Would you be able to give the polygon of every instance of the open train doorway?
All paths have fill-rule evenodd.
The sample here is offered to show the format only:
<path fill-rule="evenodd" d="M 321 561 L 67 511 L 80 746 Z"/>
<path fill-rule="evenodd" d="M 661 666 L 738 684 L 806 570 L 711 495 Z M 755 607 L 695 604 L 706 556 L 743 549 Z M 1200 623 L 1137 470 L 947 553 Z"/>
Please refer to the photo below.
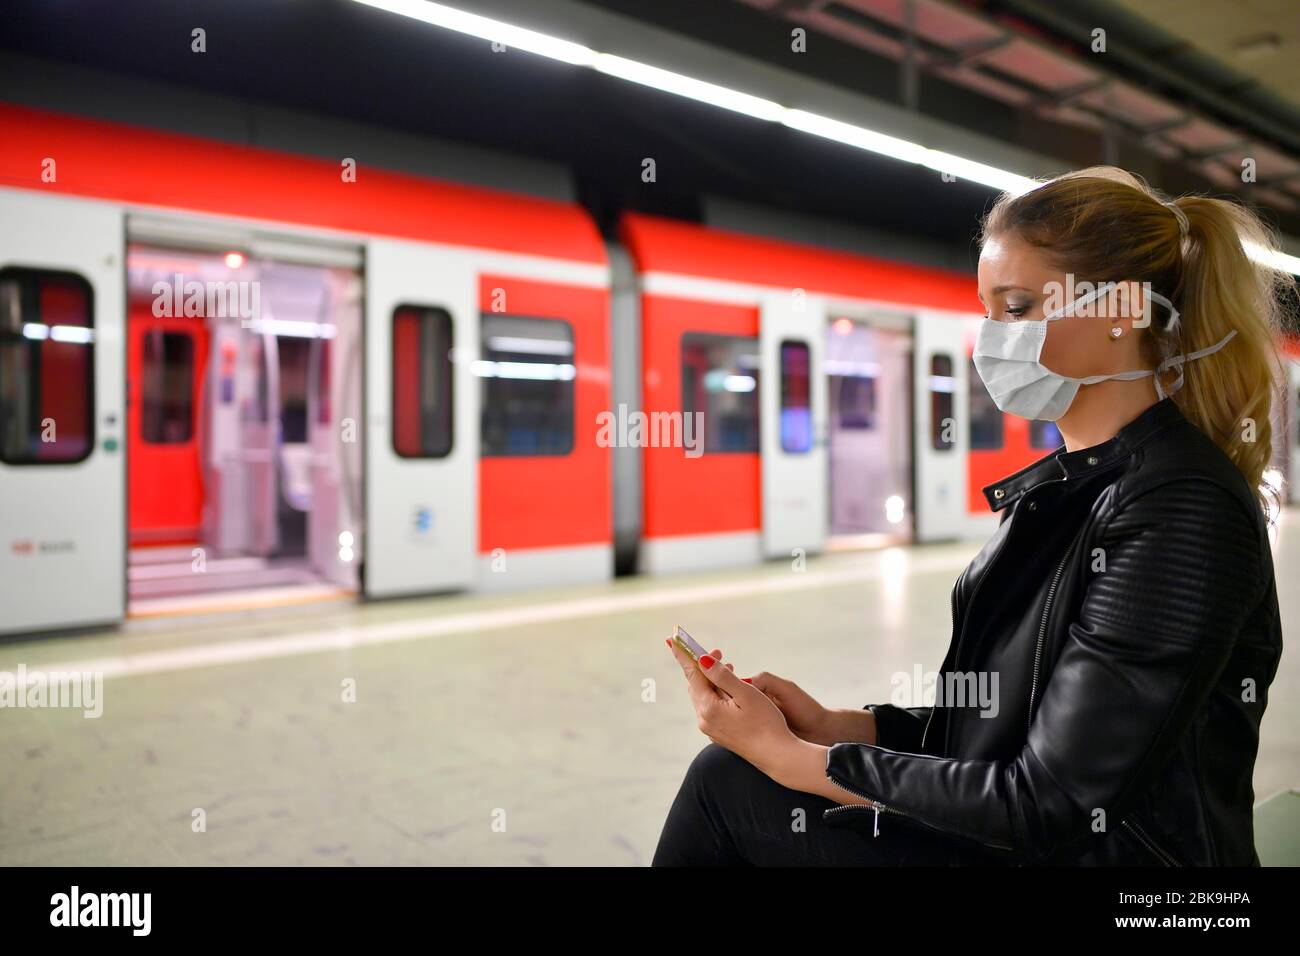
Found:
<path fill-rule="evenodd" d="M 912 463 L 912 338 L 910 317 L 885 314 L 849 315 L 832 311 L 828 324 L 825 368 L 829 399 L 829 478 L 830 484 L 829 549 L 836 550 L 885 546 L 913 540 Z"/>
<path fill-rule="evenodd" d="M 344 596 L 358 591 L 362 505 L 361 408 L 362 288 L 359 256 L 334 255 L 335 262 L 305 262 L 258 250 L 256 242 L 197 247 L 133 239 L 127 246 L 128 610 L 133 616 L 302 602 Z"/>

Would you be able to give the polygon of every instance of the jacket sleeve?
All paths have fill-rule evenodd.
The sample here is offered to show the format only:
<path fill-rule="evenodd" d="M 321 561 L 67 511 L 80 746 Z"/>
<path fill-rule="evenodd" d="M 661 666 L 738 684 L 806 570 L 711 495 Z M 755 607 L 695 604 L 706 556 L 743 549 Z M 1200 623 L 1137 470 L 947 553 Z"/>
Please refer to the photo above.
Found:
<path fill-rule="evenodd" d="M 1206 701 L 1229 656 L 1243 622 L 1265 589 L 1260 523 L 1224 488 L 1200 478 L 1179 478 L 1127 500 L 1115 509 L 1091 546 L 1104 548 L 1105 572 L 1091 573 L 1077 616 L 1069 623 L 1064 645 L 1036 706 L 1025 744 L 1016 757 L 1002 761 L 967 760 L 903 753 L 878 745 L 838 743 L 828 750 L 827 775 L 839 785 L 939 830 L 1029 862 L 1044 861 L 1090 837 L 1097 809 L 1105 811 L 1107 828 L 1117 827 L 1137 796 L 1148 787 Z"/>
<path fill-rule="evenodd" d="M 920 752 L 923 735 L 932 711 L 932 707 L 901 708 L 891 703 L 867 705 L 865 709 L 874 715 L 876 734 L 876 745 L 891 750 L 912 753 Z"/>

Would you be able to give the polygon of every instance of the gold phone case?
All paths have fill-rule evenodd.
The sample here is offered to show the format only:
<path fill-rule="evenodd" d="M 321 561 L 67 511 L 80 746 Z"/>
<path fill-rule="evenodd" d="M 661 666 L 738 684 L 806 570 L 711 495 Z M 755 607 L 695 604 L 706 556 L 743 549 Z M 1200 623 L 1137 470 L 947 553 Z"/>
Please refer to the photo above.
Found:
<path fill-rule="evenodd" d="M 675 626 L 672 638 L 675 644 L 697 664 L 701 656 L 705 655 L 709 652 L 700 645 L 680 626 Z"/>

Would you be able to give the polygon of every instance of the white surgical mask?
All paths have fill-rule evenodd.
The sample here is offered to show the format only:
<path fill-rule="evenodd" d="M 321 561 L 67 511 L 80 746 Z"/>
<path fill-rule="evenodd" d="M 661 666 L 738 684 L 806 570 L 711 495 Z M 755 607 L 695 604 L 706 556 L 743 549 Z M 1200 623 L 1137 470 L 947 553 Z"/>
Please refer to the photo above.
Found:
<path fill-rule="evenodd" d="M 1006 413 L 1032 420 L 1056 421 L 1068 410 L 1080 386 L 1110 380 L 1134 380 L 1153 375 L 1158 398 L 1167 397 L 1159 378 L 1168 368 L 1177 367 L 1178 377 L 1168 394 L 1172 394 L 1183 384 L 1183 363 L 1217 352 L 1237 333 L 1234 329 L 1216 344 L 1198 351 L 1165 359 L 1156 370 L 1137 370 L 1076 378 L 1061 375 L 1045 367 L 1040 360 L 1049 322 L 1065 316 L 1109 291 L 1104 285 L 1038 320 L 997 321 L 987 317 L 982 320 L 973 354 L 976 369 L 998 408 Z"/>

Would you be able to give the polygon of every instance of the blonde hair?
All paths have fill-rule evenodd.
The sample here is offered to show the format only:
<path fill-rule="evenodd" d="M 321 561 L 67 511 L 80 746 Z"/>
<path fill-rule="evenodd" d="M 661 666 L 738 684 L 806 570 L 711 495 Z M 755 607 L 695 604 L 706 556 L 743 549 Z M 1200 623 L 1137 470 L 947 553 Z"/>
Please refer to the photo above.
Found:
<path fill-rule="evenodd" d="M 1210 347 L 1235 330 L 1236 334 L 1224 349 L 1183 365 L 1183 383 L 1172 396 L 1187 418 L 1211 438 L 1236 465 L 1267 510 L 1273 492 L 1262 480 L 1272 455 L 1271 411 L 1282 380 L 1275 334 L 1280 327 L 1280 292 L 1295 285 L 1294 276 L 1261 263 L 1259 253 L 1277 249 L 1274 235 L 1254 212 L 1236 203 L 1192 195 L 1168 201 L 1139 178 L 1116 167 L 1097 166 L 1066 174 L 1020 195 L 1003 195 L 983 220 L 983 237 L 1007 232 L 1045 250 L 1057 266 L 1090 282 L 1145 282 L 1172 302 L 1180 317 L 1173 323 L 1165 313 L 1144 330 L 1143 354 L 1153 368 L 1166 358 Z M 1176 369 L 1165 373 L 1176 380 Z"/>

